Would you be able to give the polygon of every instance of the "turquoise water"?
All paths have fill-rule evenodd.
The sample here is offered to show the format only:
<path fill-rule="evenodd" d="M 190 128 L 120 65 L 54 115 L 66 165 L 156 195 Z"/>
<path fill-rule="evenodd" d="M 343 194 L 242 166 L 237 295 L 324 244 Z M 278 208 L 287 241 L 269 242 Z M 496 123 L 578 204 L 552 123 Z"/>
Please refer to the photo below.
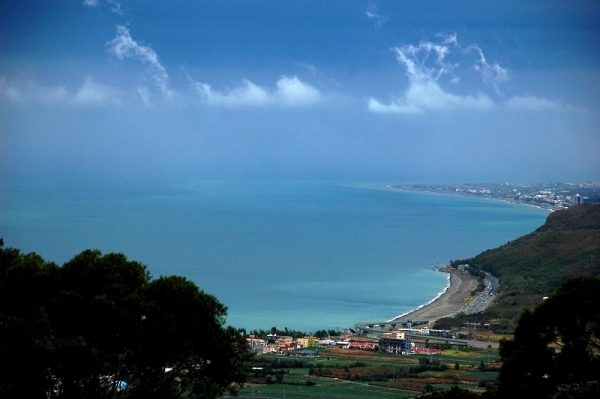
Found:
<path fill-rule="evenodd" d="M 0 194 L 0 234 L 7 245 L 28 252 L 33 251 L 60 264 L 86 248 L 95 248 L 105 252 L 120 252 L 147 265 L 153 276 L 176 274 L 186 276 L 229 307 L 228 324 L 249 329 L 277 327 L 309 331 L 350 327 L 354 322 L 388 319 L 411 310 L 435 297 L 447 284 L 446 274 L 431 270 L 454 259 L 472 256 L 532 231 L 544 223 L 548 211 L 502 202 L 447 195 L 404 191 L 388 188 L 386 183 L 361 183 L 306 181 L 203 181 L 155 191 L 81 191 L 46 189 L 3 189 Z"/>

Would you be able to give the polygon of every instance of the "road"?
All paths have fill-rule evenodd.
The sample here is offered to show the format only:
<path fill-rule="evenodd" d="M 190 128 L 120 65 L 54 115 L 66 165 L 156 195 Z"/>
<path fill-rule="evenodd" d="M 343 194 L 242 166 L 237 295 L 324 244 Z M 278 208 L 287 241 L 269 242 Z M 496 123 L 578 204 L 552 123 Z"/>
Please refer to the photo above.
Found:
<path fill-rule="evenodd" d="M 478 294 L 469 304 L 464 307 L 461 311 L 466 314 L 471 314 L 480 312 L 486 309 L 491 303 L 497 295 L 497 290 L 499 286 L 499 283 L 497 278 L 486 272 L 486 276 L 484 280 L 485 285 L 485 289 Z"/>

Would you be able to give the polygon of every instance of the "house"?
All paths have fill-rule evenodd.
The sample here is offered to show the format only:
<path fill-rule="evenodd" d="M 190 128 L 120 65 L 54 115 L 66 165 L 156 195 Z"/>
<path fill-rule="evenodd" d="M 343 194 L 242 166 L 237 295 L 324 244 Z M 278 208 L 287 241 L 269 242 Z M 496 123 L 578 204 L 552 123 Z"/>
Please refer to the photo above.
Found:
<path fill-rule="evenodd" d="M 375 349 L 375 343 L 370 342 L 356 341 L 351 341 L 350 344 L 349 348 L 351 349 L 366 350 L 371 350 L 371 351 Z"/>
<path fill-rule="evenodd" d="M 305 336 L 307 337 L 297 339 L 296 342 L 297 345 L 305 348 L 308 347 L 312 347 L 316 346 L 317 338 L 313 336 Z"/>
<path fill-rule="evenodd" d="M 397 334 L 387 334 L 381 337 L 379 341 L 379 349 L 381 352 L 399 354 L 406 354 L 411 352 L 411 343 L 410 339 L 405 337 L 401 332 Z"/>

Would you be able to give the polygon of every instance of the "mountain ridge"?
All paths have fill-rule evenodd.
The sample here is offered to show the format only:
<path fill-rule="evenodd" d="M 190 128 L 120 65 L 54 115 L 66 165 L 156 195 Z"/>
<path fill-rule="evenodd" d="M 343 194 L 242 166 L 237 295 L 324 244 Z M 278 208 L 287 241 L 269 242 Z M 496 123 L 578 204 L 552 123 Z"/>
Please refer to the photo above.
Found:
<path fill-rule="evenodd" d="M 581 276 L 587 277 L 600 276 L 600 204 L 582 204 L 548 214 L 547 222 L 534 231 L 497 248 L 485 251 L 466 261 L 474 268 L 488 272 L 498 277 L 500 281 L 500 296 L 485 312 L 488 316 L 515 319 L 524 307 L 531 308 L 543 301 L 543 297 L 551 295 L 561 282 L 569 278 Z"/>

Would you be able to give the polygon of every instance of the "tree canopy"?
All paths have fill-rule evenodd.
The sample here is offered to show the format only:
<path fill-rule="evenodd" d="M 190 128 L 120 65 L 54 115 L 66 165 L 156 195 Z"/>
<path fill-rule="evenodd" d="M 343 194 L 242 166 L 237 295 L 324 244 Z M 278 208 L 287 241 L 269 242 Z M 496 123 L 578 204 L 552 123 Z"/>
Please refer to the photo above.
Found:
<path fill-rule="evenodd" d="M 245 379 L 241 364 L 250 357 L 244 338 L 235 328 L 225 326 L 226 307 L 213 296 L 203 292 L 192 282 L 183 277 L 171 276 L 152 279 L 145 266 L 116 253 L 102 255 L 98 250 L 87 250 L 77 255 L 61 267 L 34 254 L 23 254 L 17 249 L 5 248 L 0 238 L 0 396 L 4 398 L 134 398 L 217 397 L 228 390 L 234 392 Z"/>
<path fill-rule="evenodd" d="M 504 362 L 499 376 L 501 397 L 572 398 L 600 398 L 600 314 L 600 278 L 579 278 L 565 281 L 555 293 L 532 311 L 525 309 L 519 319 L 513 340 L 502 341 L 499 352 Z"/>

